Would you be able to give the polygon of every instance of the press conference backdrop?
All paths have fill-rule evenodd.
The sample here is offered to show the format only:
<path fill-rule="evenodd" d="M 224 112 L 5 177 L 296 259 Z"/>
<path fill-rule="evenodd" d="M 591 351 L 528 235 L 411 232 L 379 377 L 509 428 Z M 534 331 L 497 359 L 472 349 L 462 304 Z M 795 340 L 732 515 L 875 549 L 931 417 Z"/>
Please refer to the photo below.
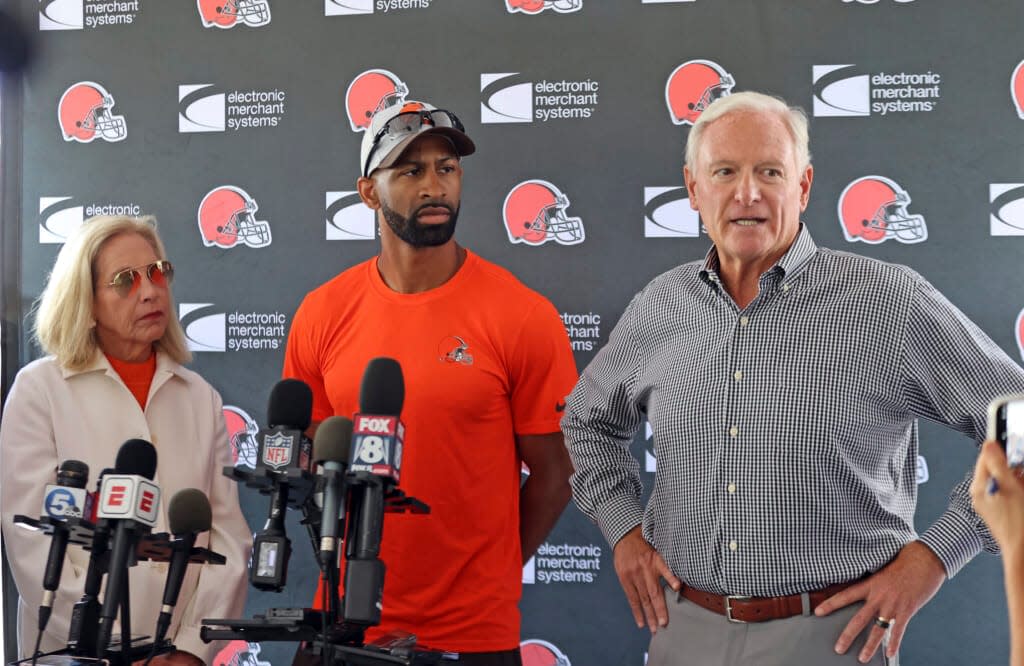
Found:
<path fill-rule="evenodd" d="M 1021 357 L 1024 285 L 1018 276 L 1024 247 L 1024 5 L 1014 0 L 489 0 L 41 0 L 19 3 L 39 45 L 38 58 L 25 77 L 6 86 L 4 151 L 9 197 L 4 227 L 16 225 L 21 237 L 2 259 L 21 263 L 17 282 L 5 286 L 20 366 L 37 356 L 25 317 L 64 238 L 87 217 L 99 213 L 154 213 L 176 269 L 175 295 L 198 371 L 223 394 L 233 453 L 239 466 L 253 466 L 255 425 L 262 421 L 270 387 L 278 378 L 291 317 L 305 292 L 377 251 L 373 216 L 355 196 L 359 146 L 373 109 L 388 101 L 425 98 L 460 115 L 479 152 L 466 160 L 458 240 L 548 296 L 562 314 L 581 370 L 600 348 L 632 294 L 660 271 L 703 256 L 710 243 L 681 186 L 682 148 L 691 125 L 709 99 L 747 89 L 773 92 L 809 111 L 816 178 L 805 220 L 819 244 L 910 265 L 932 281 L 1015 358 Z M 643 665 L 648 634 L 635 629 L 613 570 L 611 551 L 594 526 L 572 506 L 523 572 L 522 632 L 526 664 Z M 942 589 L 911 625 L 902 652 L 904 664 L 1006 663 L 1008 638 L 999 561 L 984 554 Z M 948 491 L 973 463 L 975 449 L 963 436 L 923 423 L 918 528 L 926 527 L 944 508 Z M 307 606 L 313 595 L 317 570 L 294 516 L 288 526 L 297 546 L 285 594 L 251 593 L 247 615 L 271 606 Z M 289 664 L 293 645 L 240 643 L 223 652 L 218 663 Z M 650 485 L 656 465 L 648 430 L 640 429 L 633 447 Z M 254 529 L 266 520 L 266 500 L 242 488 L 243 507 Z M 523 228 L 546 207 L 557 216 L 545 230 Z M 872 348 L 899 343 L 882 338 L 859 341 Z M 887 231 L 861 223 L 887 215 Z"/>

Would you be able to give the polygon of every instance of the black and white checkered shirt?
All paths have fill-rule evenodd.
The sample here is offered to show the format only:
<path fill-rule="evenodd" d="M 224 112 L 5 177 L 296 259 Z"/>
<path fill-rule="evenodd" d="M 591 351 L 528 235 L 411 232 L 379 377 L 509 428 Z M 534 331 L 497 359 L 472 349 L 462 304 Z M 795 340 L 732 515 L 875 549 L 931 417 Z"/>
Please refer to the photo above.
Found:
<path fill-rule="evenodd" d="M 984 439 L 987 403 L 998 394 L 1024 391 L 1024 372 L 972 322 L 917 273 L 907 267 L 817 247 L 805 227 L 780 262 L 760 277 L 758 296 L 741 311 L 719 282 L 715 249 L 704 262 L 687 263 L 657 277 L 633 298 L 605 346 L 584 372 L 569 400 L 562 426 L 576 471 L 572 481 L 576 503 L 598 524 L 611 545 L 642 521 L 644 534 L 684 583 L 714 593 L 759 596 L 791 594 L 857 579 L 885 565 L 907 542 L 919 538 L 937 554 L 951 577 L 983 548 L 996 548 L 970 503 L 968 479 L 955 486 L 948 510 L 919 537 L 912 524 L 917 495 L 918 416 L 943 423 L 980 442 Z M 642 508 L 639 466 L 628 445 L 645 418 L 651 423 L 657 463 L 653 492 L 646 509 Z"/>

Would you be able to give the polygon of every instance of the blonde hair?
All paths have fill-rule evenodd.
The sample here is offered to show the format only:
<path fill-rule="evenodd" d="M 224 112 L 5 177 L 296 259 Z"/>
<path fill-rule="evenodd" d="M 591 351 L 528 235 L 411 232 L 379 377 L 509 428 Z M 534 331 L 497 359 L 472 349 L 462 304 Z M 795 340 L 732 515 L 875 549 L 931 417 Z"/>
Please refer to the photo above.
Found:
<path fill-rule="evenodd" d="M 96 261 L 105 244 L 114 237 L 123 234 L 137 234 L 146 240 L 160 259 L 166 259 L 166 251 L 156 231 L 156 219 L 151 216 L 96 216 L 89 219 L 70 237 L 59 252 L 44 289 L 35 305 L 34 336 L 45 353 L 54 355 L 60 365 L 70 370 L 80 370 L 90 365 L 98 349 L 93 312 L 94 292 L 96 281 Z M 183 330 L 174 313 L 173 295 L 169 294 L 170 316 L 165 332 L 155 344 L 156 348 L 178 363 L 188 362 L 191 358 Z"/>
<path fill-rule="evenodd" d="M 685 153 L 685 164 L 693 169 L 698 155 L 704 132 L 709 124 L 730 113 L 747 111 L 751 112 L 775 114 L 781 118 L 789 131 L 792 140 L 797 162 L 802 171 L 811 163 L 807 114 L 800 107 L 790 106 L 779 97 L 751 91 L 745 91 L 718 98 L 703 111 L 689 132 Z"/>

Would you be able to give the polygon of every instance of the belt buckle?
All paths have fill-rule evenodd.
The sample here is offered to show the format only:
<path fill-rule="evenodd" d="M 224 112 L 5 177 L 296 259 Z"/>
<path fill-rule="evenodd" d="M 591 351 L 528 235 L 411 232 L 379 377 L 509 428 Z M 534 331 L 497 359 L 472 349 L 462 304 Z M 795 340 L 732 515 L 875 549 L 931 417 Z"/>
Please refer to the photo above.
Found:
<path fill-rule="evenodd" d="M 732 608 L 730 602 L 735 600 L 738 601 L 749 600 L 754 598 L 750 596 L 730 595 L 725 595 L 725 614 L 728 621 L 733 623 L 744 624 L 749 622 L 732 617 Z"/>

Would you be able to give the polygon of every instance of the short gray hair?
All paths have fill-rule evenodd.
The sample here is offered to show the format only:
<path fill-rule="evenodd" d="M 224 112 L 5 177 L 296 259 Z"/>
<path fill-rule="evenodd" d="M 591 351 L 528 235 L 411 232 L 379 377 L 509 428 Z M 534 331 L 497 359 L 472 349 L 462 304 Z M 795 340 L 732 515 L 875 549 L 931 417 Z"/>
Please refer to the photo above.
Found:
<path fill-rule="evenodd" d="M 789 131 L 793 144 L 796 158 L 801 171 L 811 164 L 807 115 L 800 107 L 790 106 L 779 97 L 751 91 L 745 91 L 728 95 L 716 100 L 703 111 L 689 132 L 685 152 L 685 164 L 692 169 L 696 161 L 707 126 L 716 120 L 730 113 L 747 112 L 774 114 L 781 118 Z"/>
<path fill-rule="evenodd" d="M 54 355 L 61 366 L 71 370 L 80 370 L 88 366 L 98 350 L 93 312 L 94 292 L 96 281 L 96 261 L 104 245 L 113 237 L 124 234 L 136 234 L 144 238 L 153 248 L 159 259 L 166 259 L 165 249 L 156 231 L 156 220 L 151 216 L 97 216 L 88 219 L 67 241 L 59 252 L 44 289 L 36 303 L 34 336 L 45 353 Z M 163 337 L 154 344 L 177 363 L 185 363 L 191 359 L 183 329 L 175 315 L 173 297 L 169 294 L 170 317 Z"/>

